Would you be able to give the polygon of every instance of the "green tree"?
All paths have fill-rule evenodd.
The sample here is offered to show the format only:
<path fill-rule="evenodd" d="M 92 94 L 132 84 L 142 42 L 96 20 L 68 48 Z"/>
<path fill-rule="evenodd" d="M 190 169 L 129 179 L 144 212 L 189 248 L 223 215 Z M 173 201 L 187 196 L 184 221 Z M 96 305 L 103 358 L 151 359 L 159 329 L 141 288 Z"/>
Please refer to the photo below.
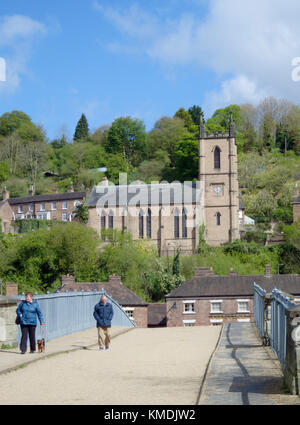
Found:
<path fill-rule="evenodd" d="M 76 127 L 74 135 L 74 140 L 75 142 L 87 140 L 89 136 L 89 131 L 88 122 L 85 115 L 86 114 L 82 114 L 76 126 Z"/>
<path fill-rule="evenodd" d="M 198 126 L 200 125 L 200 116 L 201 116 L 204 122 L 204 113 L 201 107 L 197 105 L 194 105 L 188 109 L 188 111 L 195 125 Z"/>
<path fill-rule="evenodd" d="M 137 166 L 147 157 L 147 135 L 144 124 L 141 120 L 128 117 L 122 117 L 116 119 L 112 124 L 107 133 L 107 141 L 105 146 L 108 153 L 115 154 L 122 154 L 126 161 L 133 166 Z"/>

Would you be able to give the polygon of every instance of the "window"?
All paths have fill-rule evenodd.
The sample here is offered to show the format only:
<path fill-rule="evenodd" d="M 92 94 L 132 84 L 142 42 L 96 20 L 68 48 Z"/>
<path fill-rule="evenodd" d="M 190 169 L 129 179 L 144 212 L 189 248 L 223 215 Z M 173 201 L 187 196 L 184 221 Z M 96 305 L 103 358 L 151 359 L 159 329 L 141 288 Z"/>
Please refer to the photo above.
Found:
<path fill-rule="evenodd" d="M 197 321 L 193 320 L 183 320 L 183 323 L 184 327 L 191 327 L 195 326 L 195 322 Z"/>
<path fill-rule="evenodd" d="M 78 200 L 75 200 L 73 205 L 74 205 L 75 208 L 76 206 L 81 204 L 80 203 Z"/>
<path fill-rule="evenodd" d="M 186 211 L 187 210 L 183 209 L 182 214 L 182 238 L 187 238 L 187 216 Z"/>
<path fill-rule="evenodd" d="M 132 320 L 134 320 L 134 308 L 128 307 L 124 307 L 123 309 L 130 318 Z"/>
<path fill-rule="evenodd" d="M 63 201 L 62 204 L 62 209 L 67 209 L 67 201 Z"/>
<path fill-rule="evenodd" d="M 241 313 L 245 312 L 249 312 L 249 301 L 247 300 L 238 300 L 238 312 Z"/>
<path fill-rule="evenodd" d="M 40 220 L 49 220 L 50 218 L 50 212 L 38 212 L 37 215 L 37 219 Z"/>
<path fill-rule="evenodd" d="M 29 208 L 28 208 L 30 212 L 33 212 L 34 211 L 34 207 L 33 203 L 30 203 L 29 206 Z"/>
<path fill-rule="evenodd" d="M 40 207 L 40 211 L 45 211 L 45 202 L 41 202 Z"/>
<path fill-rule="evenodd" d="M 56 210 L 56 203 L 54 200 L 51 205 L 51 209 L 54 210 Z"/>
<path fill-rule="evenodd" d="M 144 238 L 144 217 L 142 209 L 139 214 L 139 236 L 140 238 Z"/>
<path fill-rule="evenodd" d="M 209 313 L 220 313 L 224 312 L 222 310 L 222 300 L 215 300 L 211 301 L 211 312 Z"/>
<path fill-rule="evenodd" d="M 151 211 L 152 210 L 148 209 L 147 216 L 146 228 L 147 238 L 151 238 Z"/>
<path fill-rule="evenodd" d="M 223 323 L 223 319 L 210 319 L 210 323 L 215 326 L 217 325 L 221 325 Z"/>
<path fill-rule="evenodd" d="M 184 305 L 184 313 L 187 314 L 194 313 L 195 311 L 195 303 L 194 299 L 193 301 L 188 300 L 190 301 L 183 301 Z"/>
<path fill-rule="evenodd" d="M 101 218 L 101 227 L 102 241 L 105 241 L 105 237 L 106 221 L 106 215 L 104 211 L 102 211 Z"/>
<path fill-rule="evenodd" d="M 221 168 L 220 165 L 220 152 L 221 152 L 219 147 L 216 147 L 214 151 L 214 167 L 215 169 L 219 169 Z"/>
<path fill-rule="evenodd" d="M 68 217 L 67 213 L 62 213 L 62 221 L 68 221 Z"/>
<path fill-rule="evenodd" d="M 108 219 L 108 227 L 111 229 L 113 229 L 114 225 L 114 216 L 112 211 L 110 211 Z"/>
<path fill-rule="evenodd" d="M 23 207 L 24 206 L 20 205 L 18 207 L 18 213 L 22 213 L 23 211 Z"/>
<path fill-rule="evenodd" d="M 175 209 L 174 212 L 174 236 L 175 238 L 179 238 L 179 213 L 177 209 Z"/>
<path fill-rule="evenodd" d="M 216 215 L 216 225 L 219 226 L 221 225 L 221 214 L 218 212 Z"/>

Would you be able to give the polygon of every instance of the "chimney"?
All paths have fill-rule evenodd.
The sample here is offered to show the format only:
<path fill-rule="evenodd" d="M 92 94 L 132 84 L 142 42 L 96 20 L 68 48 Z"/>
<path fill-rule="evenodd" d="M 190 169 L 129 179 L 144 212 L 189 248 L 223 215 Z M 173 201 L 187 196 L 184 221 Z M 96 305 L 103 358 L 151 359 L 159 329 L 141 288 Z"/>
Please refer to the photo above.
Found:
<path fill-rule="evenodd" d="M 54 193 L 58 193 L 58 190 L 57 186 L 53 186 L 52 188 L 52 192 Z"/>
<path fill-rule="evenodd" d="M 116 283 L 122 284 L 121 280 L 121 276 L 117 276 L 114 274 L 110 276 L 109 275 L 108 283 L 113 283 L 118 282 Z"/>
<path fill-rule="evenodd" d="M 271 277 L 271 266 L 272 265 L 269 264 L 265 265 L 265 277 Z"/>
<path fill-rule="evenodd" d="M 3 200 L 8 200 L 10 197 L 9 191 L 6 189 L 6 185 L 4 188 L 3 195 Z"/>
<path fill-rule="evenodd" d="M 214 276 L 215 274 L 214 269 L 213 271 L 213 267 L 210 267 L 209 272 L 209 276 Z"/>
<path fill-rule="evenodd" d="M 75 284 L 75 277 L 68 274 L 69 275 L 62 276 L 61 281 L 62 286 Z"/>
<path fill-rule="evenodd" d="M 70 193 L 74 192 L 73 186 L 73 182 L 70 182 L 70 184 L 68 188 L 68 193 Z"/>
<path fill-rule="evenodd" d="M 298 185 L 296 182 L 294 189 L 294 195 L 296 198 L 299 194 Z"/>
<path fill-rule="evenodd" d="M 230 276 L 237 276 L 238 274 L 236 270 L 234 270 L 231 266 L 229 273 Z"/>
<path fill-rule="evenodd" d="M 29 196 L 34 196 L 34 186 L 32 183 L 29 188 Z"/>
<path fill-rule="evenodd" d="M 109 184 L 108 180 L 106 176 L 104 176 L 100 183 L 100 186 L 108 186 Z"/>
<path fill-rule="evenodd" d="M 207 267 L 200 267 L 195 269 L 195 276 L 207 276 L 211 275 L 211 270 Z"/>

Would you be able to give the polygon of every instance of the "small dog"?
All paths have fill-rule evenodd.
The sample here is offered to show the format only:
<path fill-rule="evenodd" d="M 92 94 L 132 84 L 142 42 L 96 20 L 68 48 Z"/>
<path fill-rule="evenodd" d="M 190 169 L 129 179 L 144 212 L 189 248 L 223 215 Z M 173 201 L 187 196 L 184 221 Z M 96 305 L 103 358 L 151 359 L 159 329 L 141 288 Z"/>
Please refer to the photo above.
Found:
<path fill-rule="evenodd" d="M 44 338 L 37 340 L 38 348 L 38 352 L 41 353 L 45 352 L 45 342 Z"/>

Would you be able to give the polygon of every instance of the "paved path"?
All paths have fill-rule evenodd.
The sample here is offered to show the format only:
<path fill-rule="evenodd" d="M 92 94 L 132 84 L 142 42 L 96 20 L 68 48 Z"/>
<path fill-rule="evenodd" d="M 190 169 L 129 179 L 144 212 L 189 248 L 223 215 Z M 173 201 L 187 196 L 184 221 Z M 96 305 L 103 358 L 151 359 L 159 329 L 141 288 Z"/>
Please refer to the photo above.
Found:
<path fill-rule="evenodd" d="M 253 323 L 234 323 L 224 325 L 218 347 L 212 358 L 208 371 L 201 395 L 199 404 L 214 405 L 267 405 L 290 404 L 300 404 L 300 398 L 297 396 L 287 395 L 283 393 L 283 377 L 279 362 L 276 358 L 271 348 L 262 346 L 261 341 L 258 336 L 257 330 Z"/>
<path fill-rule="evenodd" d="M 127 405 L 195 405 L 199 395 L 199 391 L 209 359 L 216 346 L 221 327 L 191 327 L 189 328 L 166 328 L 150 329 L 134 328 L 113 338 L 110 350 L 101 352 L 96 345 L 96 330 L 94 329 L 78 334 L 74 334 L 47 343 L 47 353 L 61 351 L 69 351 L 63 354 L 49 357 L 8 373 L 2 374 L 0 378 L 0 404 L 49 404 L 70 405 L 74 404 Z M 38 358 L 39 354 L 27 354 L 23 356 L 14 352 L 0 352 L 0 358 L 5 356 L 17 358 L 23 361 Z M 3 367 L 0 361 L 0 370 L 8 369 L 7 365 Z M 113 330 L 116 335 L 121 329 Z M 10 360 L 10 366 L 14 361 Z"/>

